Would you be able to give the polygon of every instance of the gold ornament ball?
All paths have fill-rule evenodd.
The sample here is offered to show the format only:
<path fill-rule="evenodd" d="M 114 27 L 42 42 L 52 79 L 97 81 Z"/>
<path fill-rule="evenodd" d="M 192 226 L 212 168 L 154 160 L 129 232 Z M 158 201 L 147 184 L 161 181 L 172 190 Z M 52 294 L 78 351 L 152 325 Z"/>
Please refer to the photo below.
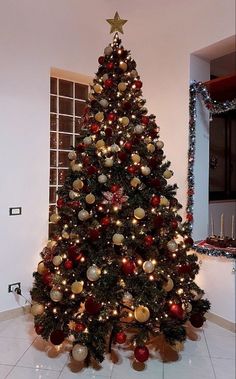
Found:
<path fill-rule="evenodd" d="M 100 278 L 101 274 L 101 269 L 96 266 L 97 265 L 93 265 L 91 266 L 87 269 L 87 273 L 86 273 L 88 280 L 92 281 L 92 282 L 96 281 Z"/>
<path fill-rule="evenodd" d="M 79 210 L 78 217 L 80 221 L 84 221 L 88 220 L 90 216 L 88 211 L 87 211 L 83 209 L 80 211 Z"/>
<path fill-rule="evenodd" d="M 139 207 L 135 209 L 134 212 L 134 217 L 137 219 L 143 219 L 145 216 L 145 212 L 143 208 Z"/>
<path fill-rule="evenodd" d="M 158 141 L 157 140 L 156 145 L 158 149 L 162 149 L 164 147 L 164 143 L 162 141 Z"/>
<path fill-rule="evenodd" d="M 104 113 L 103 112 L 99 112 L 95 114 L 95 120 L 99 122 L 102 122 L 104 119 Z"/>
<path fill-rule="evenodd" d="M 50 216 L 50 220 L 52 223 L 56 223 L 62 218 L 56 213 L 55 213 Z"/>
<path fill-rule="evenodd" d="M 124 241 L 124 236 L 123 234 L 115 233 L 112 238 L 113 243 L 116 245 L 122 245 Z"/>
<path fill-rule="evenodd" d="M 83 143 L 86 145 L 90 145 L 92 142 L 92 138 L 89 136 L 88 136 L 83 139 Z"/>
<path fill-rule="evenodd" d="M 163 174 L 163 175 L 165 179 L 169 179 L 173 176 L 173 172 L 170 170 L 165 170 Z"/>
<path fill-rule="evenodd" d="M 174 283 L 172 279 L 170 278 L 168 278 L 168 282 L 167 280 L 166 284 L 163 285 L 163 289 L 167 292 L 171 291 L 173 289 L 174 285 Z"/>
<path fill-rule="evenodd" d="M 75 344 L 73 347 L 72 352 L 72 356 L 74 360 L 79 362 L 84 361 L 88 354 L 88 348 L 86 346 L 79 344 Z"/>
<path fill-rule="evenodd" d="M 73 172 L 79 172 L 83 169 L 82 168 L 81 164 L 75 164 L 71 165 L 71 168 Z"/>
<path fill-rule="evenodd" d="M 112 47 L 109 45 L 104 49 L 104 54 L 107 55 L 111 55 L 113 51 Z"/>
<path fill-rule="evenodd" d="M 80 195 L 76 192 L 72 190 L 70 190 L 69 193 L 70 200 L 71 198 L 72 200 L 79 196 Z"/>
<path fill-rule="evenodd" d="M 55 267 L 56 266 L 57 267 L 61 265 L 59 264 L 61 264 L 63 260 L 61 256 L 59 255 L 55 255 L 57 256 L 54 256 L 52 261 Z"/>
<path fill-rule="evenodd" d="M 131 77 L 135 78 L 136 77 L 138 76 L 138 72 L 136 70 L 132 70 L 130 73 Z"/>
<path fill-rule="evenodd" d="M 155 150 L 155 146 L 153 144 L 149 143 L 147 146 L 147 148 L 148 152 L 153 153 Z"/>
<path fill-rule="evenodd" d="M 128 85 L 124 82 L 120 82 L 118 85 L 118 90 L 122 92 L 126 90 L 127 86 Z"/>
<path fill-rule="evenodd" d="M 40 275 L 44 274 L 47 270 L 47 268 L 45 266 L 43 261 L 39 262 L 39 263 L 37 267 L 37 271 Z"/>
<path fill-rule="evenodd" d="M 47 248 L 52 249 L 53 249 L 53 246 L 54 248 L 57 244 L 57 242 L 53 240 L 49 240 L 47 244 Z"/>
<path fill-rule="evenodd" d="M 170 252 L 174 252 L 177 251 L 178 247 L 177 243 L 173 240 L 171 240 L 167 243 L 167 247 Z"/>
<path fill-rule="evenodd" d="M 102 99 L 99 101 L 100 105 L 104 108 L 107 108 L 109 104 L 107 100 L 106 99 Z"/>
<path fill-rule="evenodd" d="M 82 180 L 78 179 L 77 178 L 74 182 L 73 180 L 73 188 L 77 190 L 79 190 L 83 188 L 84 184 Z"/>
<path fill-rule="evenodd" d="M 137 154 L 133 154 L 132 153 L 131 158 L 134 163 L 139 163 L 141 159 L 139 155 Z"/>
<path fill-rule="evenodd" d="M 143 268 L 144 272 L 148 273 L 152 273 L 154 270 L 154 263 L 153 265 L 152 261 L 145 261 L 143 264 Z"/>
<path fill-rule="evenodd" d="M 136 125 L 134 129 L 134 133 L 137 134 L 141 134 L 144 130 L 144 129 L 143 125 Z"/>
<path fill-rule="evenodd" d="M 31 308 L 31 312 L 33 316 L 37 316 L 43 314 L 44 312 L 44 305 L 37 303 L 35 304 L 33 304 Z"/>
<path fill-rule="evenodd" d="M 99 94 L 101 93 L 103 89 L 101 85 L 99 84 L 95 84 L 94 87 L 93 86 L 95 92 Z"/>
<path fill-rule="evenodd" d="M 60 291 L 56 289 L 52 289 L 50 292 L 50 296 L 51 300 L 55 302 L 59 302 L 61 301 L 63 297 L 63 293 Z"/>
<path fill-rule="evenodd" d="M 150 317 L 150 312 L 148 308 L 142 305 L 138 306 L 134 311 L 134 316 L 137 321 L 141 323 L 143 323 L 147 321 Z"/>
<path fill-rule="evenodd" d="M 93 204 L 95 201 L 95 197 L 92 193 L 88 193 L 90 194 L 86 195 L 85 199 L 86 201 L 86 203 L 91 204 Z"/>
<path fill-rule="evenodd" d="M 147 166 L 142 166 L 141 169 L 141 171 L 144 176 L 148 176 L 151 172 L 151 169 Z"/>
<path fill-rule="evenodd" d="M 71 287 L 71 291 L 75 294 L 80 294 L 83 290 L 83 282 L 79 281 L 76 281 L 72 283 Z"/>
<path fill-rule="evenodd" d="M 123 118 L 122 116 L 121 122 L 123 126 L 127 126 L 129 123 L 129 118 L 125 116 Z"/>
<path fill-rule="evenodd" d="M 120 67 L 123 71 L 127 71 L 127 63 L 122 61 L 119 63 L 119 69 Z"/>
<path fill-rule="evenodd" d="M 132 178 L 130 182 L 131 186 L 135 188 L 139 186 L 141 183 L 140 179 L 136 177 L 135 177 L 133 178 Z"/>
<path fill-rule="evenodd" d="M 103 139 L 99 140 L 96 142 L 96 148 L 99 149 L 103 148 L 105 145 L 105 143 Z"/>
<path fill-rule="evenodd" d="M 163 206 L 169 206 L 169 201 L 165 196 L 161 196 L 160 201 L 160 205 Z"/>
<path fill-rule="evenodd" d="M 114 162 L 112 158 L 106 158 L 104 162 L 104 166 L 107 167 L 112 167 Z"/>
<path fill-rule="evenodd" d="M 102 184 L 106 183 L 107 181 L 107 176 L 103 174 L 102 174 L 98 176 L 98 182 Z"/>
<path fill-rule="evenodd" d="M 68 158 L 71 160 L 75 160 L 77 157 L 77 155 L 75 151 L 72 151 L 68 153 Z"/>
<path fill-rule="evenodd" d="M 62 237 L 65 239 L 69 239 L 70 237 L 69 233 L 65 231 L 62 232 Z"/>

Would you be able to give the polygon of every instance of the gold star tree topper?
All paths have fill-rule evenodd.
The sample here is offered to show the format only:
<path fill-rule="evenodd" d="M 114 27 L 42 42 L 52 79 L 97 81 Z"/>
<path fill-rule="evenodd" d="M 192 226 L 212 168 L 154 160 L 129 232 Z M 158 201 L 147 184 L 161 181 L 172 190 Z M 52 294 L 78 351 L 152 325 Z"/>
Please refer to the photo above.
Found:
<path fill-rule="evenodd" d="M 116 12 L 114 17 L 113 19 L 109 19 L 105 20 L 111 25 L 110 33 L 117 32 L 119 32 L 123 34 L 123 25 L 128 21 L 126 20 L 120 19 L 118 12 Z"/>

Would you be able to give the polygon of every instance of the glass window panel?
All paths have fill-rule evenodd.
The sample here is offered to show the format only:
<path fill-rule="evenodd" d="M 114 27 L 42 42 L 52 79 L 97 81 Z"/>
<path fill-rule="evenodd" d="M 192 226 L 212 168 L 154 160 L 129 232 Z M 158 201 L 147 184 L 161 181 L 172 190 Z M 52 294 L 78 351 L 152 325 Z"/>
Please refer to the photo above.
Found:
<path fill-rule="evenodd" d="M 56 201 L 56 187 L 50 187 L 49 196 L 49 203 L 55 203 Z"/>
<path fill-rule="evenodd" d="M 68 170 L 66 169 L 61 169 L 59 170 L 58 171 L 58 181 L 59 185 L 63 185 L 65 181 L 67 174 Z"/>
<path fill-rule="evenodd" d="M 57 171 L 54 169 L 50 169 L 50 185 L 56 185 Z"/>
<path fill-rule="evenodd" d="M 57 111 L 57 97 L 55 96 L 50 96 L 50 111 L 56 113 Z"/>
<path fill-rule="evenodd" d="M 57 116 L 54 114 L 50 114 L 50 129 L 52 130 L 56 130 L 57 128 Z"/>
<path fill-rule="evenodd" d="M 68 152 L 59 151 L 59 156 L 58 167 L 68 167 L 69 163 L 68 154 Z"/>
<path fill-rule="evenodd" d="M 55 78 L 51 77 L 50 80 L 50 93 L 53 94 L 57 94 L 57 78 Z"/>
<path fill-rule="evenodd" d="M 209 176 L 210 182 L 210 192 L 225 191 L 225 163 L 226 165 L 225 156 L 225 119 L 220 117 L 215 117 L 212 122 L 210 128 L 210 162 L 213 162 L 210 166 Z"/>
<path fill-rule="evenodd" d="M 59 83 L 59 95 L 62 96 L 73 97 L 73 82 L 65 80 L 61 80 L 60 78 Z"/>
<path fill-rule="evenodd" d="M 59 149 L 66 150 L 70 150 L 70 149 L 73 144 L 73 135 L 65 134 L 63 133 L 59 133 Z"/>
<path fill-rule="evenodd" d="M 52 149 L 56 149 L 57 147 L 57 133 L 53 132 L 51 132 L 50 135 L 50 148 Z"/>
<path fill-rule="evenodd" d="M 85 102 L 75 101 L 75 115 L 78 116 L 82 116 L 84 112 L 85 106 L 86 108 L 86 104 Z"/>
<path fill-rule="evenodd" d="M 79 83 L 75 83 L 75 97 L 78 99 L 87 100 L 88 98 L 88 87 L 89 86 L 85 85 Z"/>
<path fill-rule="evenodd" d="M 53 238 L 53 235 L 54 237 L 57 233 L 57 225 L 53 223 L 49 223 L 49 229 L 48 234 L 49 232 L 49 238 Z M 49 216 L 50 218 L 50 215 Z"/>
<path fill-rule="evenodd" d="M 231 191 L 236 191 L 236 117 L 234 116 L 231 121 L 231 165 L 230 169 L 231 175 Z"/>
<path fill-rule="evenodd" d="M 76 134 L 80 134 L 81 132 L 82 122 L 81 118 L 75 118 L 75 132 Z"/>
<path fill-rule="evenodd" d="M 60 98 L 59 99 L 59 113 L 64 114 L 73 115 L 73 101 L 72 99 Z"/>
<path fill-rule="evenodd" d="M 56 151 L 50 151 L 50 167 L 56 167 L 57 165 L 57 160 Z"/>
<path fill-rule="evenodd" d="M 60 115 L 59 118 L 59 131 L 69 132 L 72 133 L 73 131 L 73 118 L 68 116 L 64 116 Z"/>

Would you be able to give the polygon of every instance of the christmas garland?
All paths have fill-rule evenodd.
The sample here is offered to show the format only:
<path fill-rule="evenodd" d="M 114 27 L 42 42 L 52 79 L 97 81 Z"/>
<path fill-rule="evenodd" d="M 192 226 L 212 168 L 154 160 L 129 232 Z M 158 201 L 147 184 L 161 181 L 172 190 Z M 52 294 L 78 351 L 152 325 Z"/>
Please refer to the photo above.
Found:
<path fill-rule="evenodd" d="M 187 187 L 187 196 L 186 217 L 187 221 L 186 226 L 187 231 L 191 234 L 193 225 L 193 217 L 194 195 L 194 165 L 195 161 L 196 139 L 196 117 L 197 119 L 196 104 L 198 97 L 209 111 L 210 115 L 218 114 L 230 111 L 236 109 L 236 98 L 230 101 L 219 102 L 211 99 L 206 86 L 200 82 L 193 82 L 190 86 L 189 114 L 189 138 L 188 161 L 188 171 L 187 178 L 188 182 Z M 202 253 L 214 256 L 224 256 L 229 258 L 233 258 L 230 255 L 223 252 L 220 253 L 220 250 L 212 250 L 210 253 L 204 249 L 198 249 L 195 244 L 195 249 L 201 253 Z"/>

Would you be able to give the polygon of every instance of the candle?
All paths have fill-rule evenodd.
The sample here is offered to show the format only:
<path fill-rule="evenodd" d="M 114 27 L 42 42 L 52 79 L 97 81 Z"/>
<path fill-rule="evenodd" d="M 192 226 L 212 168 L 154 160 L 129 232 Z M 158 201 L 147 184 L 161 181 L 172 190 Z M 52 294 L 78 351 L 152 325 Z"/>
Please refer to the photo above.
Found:
<path fill-rule="evenodd" d="M 212 214 L 211 217 L 211 236 L 214 236 L 214 222 Z"/>
<path fill-rule="evenodd" d="M 221 214 L 220 227 L 220 238 L 223 239 L 224 237 L 224 214 Z"/>
<path fill-rule="evenodd" d="M 234 233 L 235 227 L 235 217 L 233 214 L 232 216 L 231 231 L 231 238 L 234 239 L 235 239 Z"/>

